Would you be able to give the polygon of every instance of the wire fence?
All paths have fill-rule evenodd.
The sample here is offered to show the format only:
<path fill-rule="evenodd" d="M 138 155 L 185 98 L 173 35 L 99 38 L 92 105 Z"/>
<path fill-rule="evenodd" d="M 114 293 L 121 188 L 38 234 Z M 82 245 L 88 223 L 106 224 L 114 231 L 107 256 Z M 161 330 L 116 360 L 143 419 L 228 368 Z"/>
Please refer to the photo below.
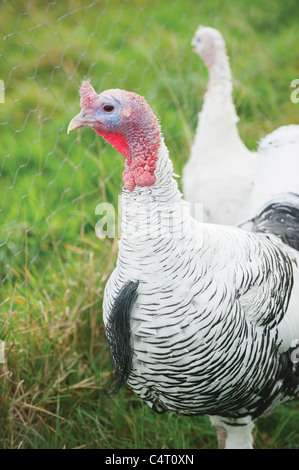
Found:
<path fill-rule="evenodd" d="M 30 288 L 30 295 L 34 295 L 47 282 L 52 282 L 51 292 L 66 268 L 78 254 L 79 247 L 95 242 L 96 205 L 104 200 L 116 203 L 121 184 L 122 161 L 91 132 L 66 136 L 67 124 L 79 108 L 78 88 L 82 79 L 88 77 L 98 91 L 108 88 L 126 88 L 144 95 L 167 126 L 167 142 L 175 157 L 175 167 L 179 172 L 188 155 L 207 76 L 205 69 L 192 52 L 190 43 L 195 30 L 200 22 L 217 26 L 218 13 L 222 7 L 222 2 L 217 2 L 211 7 L 194 0 L 188 2 L 188 9 L 182 1 L 137 0 L 133 1 L 112 0 L 81 0 L 59 1 L 7 0 L 0 3 L 0 127 L 1 137 L 0 160 L 0 284 L 2 295 L 0 302 L 5 303 L 9 297 L 8 292 Z M 262 10 L 252 13 L 254 21 L 261 21 Z M 247 103 L 243 91 L 239 96 L 245 111 Z M 259 72 L 257 64 L 251 78 L 251 84 Z M 259 110 L 252 99 L 250 113 Z M 240 35 L 232 19 L 229 27 Z M 235 45 L 231 43 L 230 48 L 233 53 Z"/>
<path fill-rule="evenodd" d="M 159 118 L 176 173 L 180 174 L 189 154 L 209 75 L 199 57 L 192 51 L 191 40 L 199 24 L 218 28 L 226 39 L 234 80 L 234 100 L 240 120 L 239 130 L 245 143 L 253 150 L 259 138 L 283 124 L 298 123 L 298 20 L 298 0 L 253 0 L 249 2 L 214 0 L 47 0 L 1 0 L 0 5 L 0 368 L 0 447 L 7 448 L 183 448 L 211 447 L 209 420 L 165 418 L 157 420 L 153 413 L 138 407 L 125 389 L 117 400 L 103 401 L 98 396 L 109 371 L 101 309 L 104 286 L 115 264 L 118 238 L 97 238 L 98 206 L 107 202 L 115 207 L 115 218 L 122 185 L 123 158 L 90 129 L 77 130 L 67 135 L 68 122 L 80 111 L 78 90 L 82 80 L 88 77 L 97 92 L 112 88 L 123 88 L 143 95 Z M 279 432 L 283 431 L 282 443 L 286 446 L 298 445 L 298 411 L 294 404 L 294 417 L 282 413 L 278 428 L 269 420 L 269 434 L 260 432 L 260 446 L 277 446 Z"/>
<path fill-rule="evenodd" d="M 67 123 L 78 110 L 78 88 L 83 77 L 90 77 L 96 89 L 134 87 L 134 92 L 146 93 L 148 100 L 158 97 L 157 81 L 152 80 L 158 69 L 161 74 L 165 73 L 164 66 L 155 63 L 155 53 L 163 48 L 164 61 L 176 44 L 163 44 L 163 32 L 167 27 L 155 15 L 159 2 L 136 1 L 132 2 L 103 0 L 97 1 L 42 2 L 13 0 L 2 2 L 0 7 L 1 27 L 0 51 L 1 89 L 0 126 L 1 132 L 0 179 L 0 273 L 2 291 L 11 284 L 18 291 L 29 287 L 32 295 L 38 291 L 49 273 L 57 273 L 57 280 L 76 252 L 76 247 L 90 235 L 90 240 L 94 239 L 95 208 L 106 196 L 114 201 L 114 195 L 107 185 L 110 180 L 116 197 L 121 181 L 121 160 L 116 158 L 104 165 L 97 158 L 100 150 L 104 162 L 112 155 L 105 145 L 101 150 L 96 135 L 66 136 Z M 165 91 L 161 105 L 165 107 L 173 99 Z M 170 11 L 176 8 L 178 2 L 172 1 L 168 6 Z M 190 32 L 197 26 L 194 19 L 190 28 Z M 2 302 L 9 298 L 3 295 Z"/>

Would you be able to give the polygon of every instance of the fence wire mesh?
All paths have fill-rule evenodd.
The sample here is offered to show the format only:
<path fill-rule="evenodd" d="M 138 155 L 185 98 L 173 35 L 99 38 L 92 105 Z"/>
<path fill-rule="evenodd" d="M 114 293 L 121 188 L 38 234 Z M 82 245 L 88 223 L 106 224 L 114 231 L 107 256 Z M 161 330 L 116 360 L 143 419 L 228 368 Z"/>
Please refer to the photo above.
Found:
<path fill-rule="evenodd" d="M 167 124 L 166 132 L 178 171 L 188 155 L 197 114 L 205 87 L 206 71 L 192 53 L 190 42 L 199 21 L 216 24 L 221 5 L 217 2 L 204 13 L 202 3 L 195 1 L 189 2 L 188 8 L 178 0 L 161 4 L 158 0 L 112 1 L 107 0 L 91 1 L 48 2 L 12 0 L 2 2 L 0 8 L 1 21 L 0 62 L 1 78 L 4 88 L 4 102 L 0 107 L 1 150 L 0 173 L 0 276 L 2 288 L 10 283 L 18 290 L 25 286 L 34 294 L 50 271 L 59 277 L 79 250 L 78 245 L 87 240 L 95 225 L 94 207 L 105 198 L 115 202 L 120 188 L 121 161 L 113 156 L 113 165 L 110 160 L 111 152 L 105 145 L 101 149 L 101 162 L 97 157 L 101 144 L 95 136 L 85 133 L 77 139 L 66 135 L 67 122 L 78 109 L 77 89 L 83 77 L 90 77 L 97 90 L 115 87 L 130 89 L 144 95 Z M 258 73 L 258 66 L 247 72 L 247 87 Z M 253 15 L 255 20 L 261 21 L 262 10 Z M 251 100 L 251 112 L 260 111 Z M 238 36 L 237 25 L 230 25 Z M 233 54 L 236 43 L 231 43 L 230 48 Z"/>
<path fill-rule="evenodd" d="M 77 429 L 85 430 L 80 414 L 74 431 L 71 424 L 85 392 L 91 396 L 83 402 L 88 411 L 97 404 L 98 397 L 93 395 L 99 387 L 99 378 L 107 363 L 100 356 L 105 344 L 101 321 L 101 306 L 104 285 L 114 266 L 118 244 L 112 239 L 97 239 L 95 229 L 98 217 L 95 211 L 98 204 L 107 201 L 117 206 L 122 184 L 123 161 L 114 149 L 107 145 L 93 131 L 66 133 L 68 123 L 79 110 L 78 87 L 84 78 L 89 78 L 97 91 L 112 88 L 123 88 L 144 95 L 159 118 L 176 171 L 179 175 L 188 157 L 197 121 L 197 114 L 202 105 L 208 74 L 201 60 L 192 52 L 191 40 L 199 23 L 218 28 L 226 39 L 234 78 L 234 99 L 240 119 L 239 129 L 244 142 L 253 149 L 259 138 L 282 124 L 298 123 L 298 105 L 290 101 L 290 83 L 299 78 L 298 33 L 298 0 L 270 0 L 245 2 L 163 0 L 69 0 L 65 1 L 5 0 L 0 3 L 0 340 L 0 363 L 4 362 L 0 391 L 2 404 L 0 433 L 5 447 L 42 446 L 45 442 L 38 436 L 46 436 L 52 446 L 57 444 L 55 431 L 58 421 L 71 428 L 68 446 L 87 445 L 95 432 L 93 421 L 90 433 L 77 439 Z M 111 430 L 105 433 L 99 432 L 92 444 L 114 446 Z M 107 418 L 103 426 L 116 414 L 105 406 L 93 411 Z M 14 333 L 6 342 L 6 322 Z M 128 424 L 121 424 L 120 437 Z M 151 438 L 156 439 L 156 421 Z M 165 444 L 155 441 L 159 448 Z M 187 445 L 183 439 L 178 445 Z M 164 439 L 164 430 L 159 438 Z"/>
<path fill-rule="evenodd" d="M 163 45 L 163 30 L 167 27 L 166 22 L 160 26 L 155 13 L 159 2 L 130 2 L 101 0 L 93 2 L 77 1 L 64 2 L 4 1 L 0 5 L 1 24 L 0 69 L 5 91 L 5 102 L 0 108 L 2 140 L 0 170 L 1 185 L 0 192 L 0 242 L 1 282 L 2 288 L 12 282 L 16 290 L 27 287 L 34 293 L 38 290 L 50 271 L 57 272 L 57 280 L 72 257 L 77 255 L 76 246 L 94 230 L 95 219 L 94 212 L 97 202 L 103 199 L 107 180 L 112 180 L 119 190 L 121 161 L 114 158 L 114 165 L 108 164 L 108 172 L 96 158 L 99 151 L 96 137 L 91 135 L 76 139 L 66 135 L 67 123 L 78 109 L 78 87 L 83 77 L 92 77 L 94 86 L 99 90 L 112 87 L 131 88 L 134 81 L 134 91 L 147 94 L 149 100 L 158 96 L 154 81 L 149 85 L 149 78 L 159 70 L 165 74 L 164 65 L 155 62 L 155 52 L 162 48 L 165 60 L 176 44 Z M 164 93 L 164 107 L 172 99 Z M 169 9 L 175 9 L 177 2 L 169 2 Z M 109 151 L 103 146 L 101 153 L 110 155 Z M 191 30 L 197 25 L 193 18 Z M 161 34 L 155 34 L 159 25 Z M 111 191 L 108 197 L 114 197 Z"/>

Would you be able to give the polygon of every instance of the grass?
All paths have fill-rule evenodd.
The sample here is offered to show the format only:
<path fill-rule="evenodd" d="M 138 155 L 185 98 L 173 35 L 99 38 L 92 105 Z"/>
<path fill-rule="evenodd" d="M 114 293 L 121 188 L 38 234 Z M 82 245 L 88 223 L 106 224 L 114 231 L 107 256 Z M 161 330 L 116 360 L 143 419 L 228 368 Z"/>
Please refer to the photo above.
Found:
<path fill-rule="evenodd" d="M 107 449 L 136 448 L 216 448 L 216 437 L 207 417 L 186 418 L 170 414 L 156 415 L 126 388 L 113 398 L 104 399 L 102 391 L 110 367 L 103 327 L 101 307 L 105 283 L 113 269 L 117 252 L 117 242 L 112 239 L 97 240 L 94 230 L 98 217 L 95 213 L 96 204 L 103 201 L 115 204 L 121 188 L 122 158 L 90 131 L 66 136 L 67 123 L 78 110 L 78 86 L 83 77 L 90 77 L 97 90 L 119 87 L 143 94 L 159 117 L 176 171 L 179 175 L 188 156 L 208 75 L 199 58 L 192 53 L 190 42 L 198 23 L 218 27 L 226 39 L 234 77 L 234 98 L 240 119 L 239 130 L 243 139 L 252 150 L 260 138 L 280 125 L 298 122 L 298 106 L 290 101 L 290 82 L 299 76 L 297 38 L 298 5 L 296 0 L 285 2 L 269 0 L 245 2 L 216 0 L 211 2 L 136 0 L 130 2 L 117 0 L 54 2 L 28 2 L 24 0 L 11 0 L 0 4 L 0 77 L 6 85 L 5 103 L 0 105 L 1 150 L 0 155 L 0 333 L 5 342 L 5 363 L 0 366 L 0 448 L 96 448 Z M 298 401 L 277 409 L 271 416 L 258 420 L 255 436 L 256 448 L 299 448 L 299 416 Z"/>

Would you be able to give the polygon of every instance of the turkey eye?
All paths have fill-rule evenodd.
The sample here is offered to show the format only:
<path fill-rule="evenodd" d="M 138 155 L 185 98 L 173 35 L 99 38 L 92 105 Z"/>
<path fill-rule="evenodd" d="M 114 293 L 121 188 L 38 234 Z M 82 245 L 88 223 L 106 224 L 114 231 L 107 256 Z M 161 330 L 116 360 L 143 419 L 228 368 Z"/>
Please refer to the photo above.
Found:
<path fill-rule="evenodd" d="M 104 111 L 107 112 L 112 112 L 114 110 L 114 106 L 110 105 L 104 105 L 103 108 Z"/>

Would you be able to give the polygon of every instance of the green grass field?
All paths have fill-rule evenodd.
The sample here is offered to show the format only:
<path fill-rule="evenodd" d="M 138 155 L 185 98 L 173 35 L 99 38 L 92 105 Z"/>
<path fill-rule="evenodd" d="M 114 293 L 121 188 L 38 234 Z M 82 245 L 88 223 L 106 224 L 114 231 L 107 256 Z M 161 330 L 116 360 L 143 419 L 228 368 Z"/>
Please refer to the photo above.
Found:
<path fill-rule="evenodd" d="M 0 3 L 0 78 L 5 84 L 5 103 L 0 103 L 0 336 L 5 342 L 5 361 L 0 367 L 0 448 L 197 449 L 216 448 L 216 435 L 207 417 L 186 418 L 170 414 L 156 415 L 127 388 L 112 398 L 103 397 L 103 387 L 109 374 L 110 365 L 102 321 L 102 302 L 104 286 L 113 269 L 117 253 L 117 239 L 97 239 L 95 232 L 97 203 L 108 201 L 116 205 L 121 189 L 123 159 L 90 130 L 66 135 L 67 124 L 79 108 L 78 88 L 82 79 L 88 77 L 97 91 L 109 88 L 123 88 L 144 95 L 160 120 L 176 173 L 180 174 L 188 155 L 207 82 L 207 72 L 199 58 L 193 53 L 190 42 L 199 23 L 219 28 L 226 40 L 234 78 L 234 98 L 240 119 L 239 128 L 241 136 L 250 149 L 255 149 L 260 138 L 280 125 L 299 122 L 299 105 L 291 102 L 291 81 L 299 76 L 298 20 L 299 10 L 298 0 L 235 1 L 117 0 L 51 2 L 12 0 Z M 255 432 L 255 448 L 299 448 L 299 408 L 298 401 L 279 408 L 269 417 L 258 420 Z"/>

